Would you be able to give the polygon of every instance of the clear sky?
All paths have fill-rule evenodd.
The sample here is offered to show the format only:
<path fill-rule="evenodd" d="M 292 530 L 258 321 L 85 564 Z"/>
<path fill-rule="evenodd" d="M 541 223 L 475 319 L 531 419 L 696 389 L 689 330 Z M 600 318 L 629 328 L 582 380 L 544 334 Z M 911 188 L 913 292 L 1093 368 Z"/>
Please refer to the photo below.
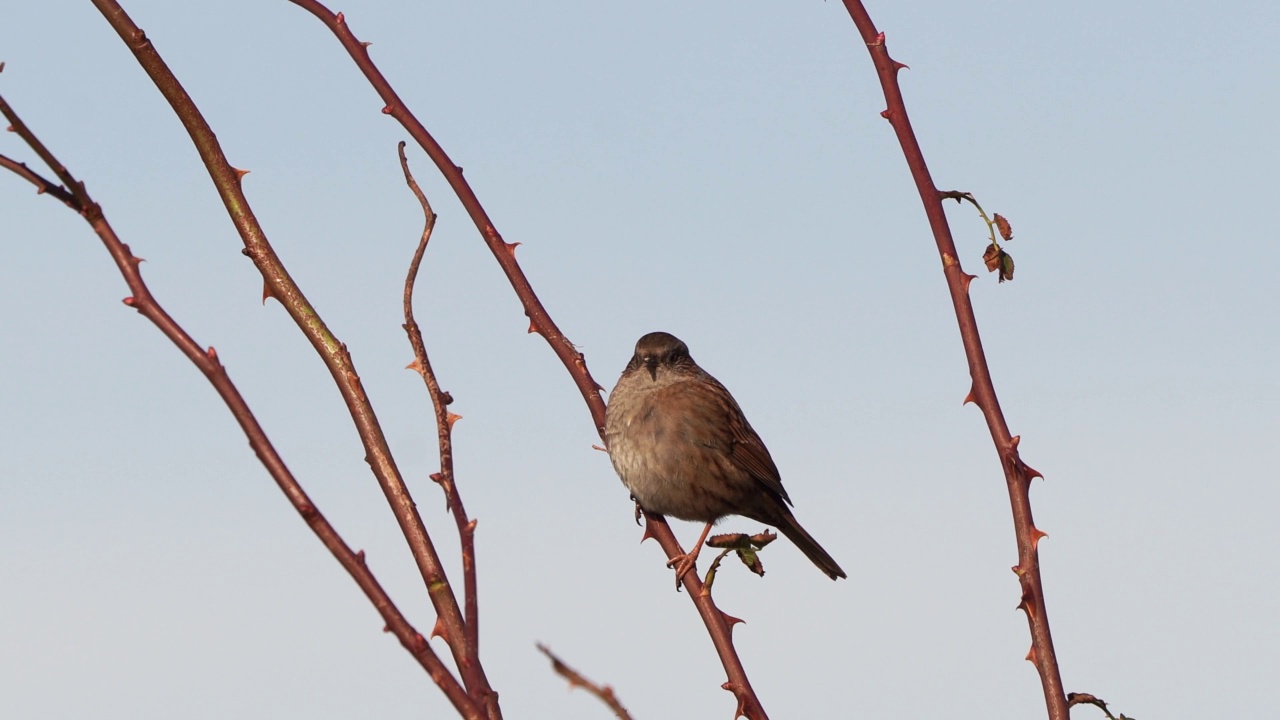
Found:
<path fill-rule="evenodd" d="M 851 575 L 833 584 L 784 541 L 767 550 L 763 580 L 731 567 L 715 587 L 721 608 L 742 619 L 736 646 L 773 717 L 1039 717 L 1044 710 L 1018 600 L 1013 533 L 1003 476 L 978 410 L 961 404 L 969 379 L 938 259 L 862 42 L 839 2 L 430 3 L 396 0 L 339 6 L 382 69 L 467 175 L 553 316 L 610 388 L 642 333 L 669 330 L 733 392 L 774 455 L 801 520 Z M 949 205 L 998 391 L 1025 460 L 1047 477 L 1033 487 L 1050 615 L 1067 690 L 1093 692 L 1138 719 L 1261 716 L 1280 666 L 1277 433 L 1280 428 L 1280 259 L 1275 228 L 1280 8 L 1273 2 L 870 3 L 899 61 L 909 110 L 939 187 L 970 191 L 1013 222 L 1017 280 L 1001 285 L 979 268 L 986 231 L 971 208 Z M 119 303 L 128 290 L 82 220 L 8 173 L 0 177 L 0 717 L 25 718 L 445 718 L 450 708 L 278 492 L 207 382 L 150 324 Z M 568 375 L 538 337 L 461 207 L 420 152 L 410 158 L 441 219 L 425 265 L 417 311 L 442 383 L 455 397 L 458 482 L 478 527 L 483 657 L 509 717 L 603 718 L 607 711 L 554 676 L 533 645 L 541 640 L 588 675 L 611 683 L 637 718 L 731 716 L 732 699 L 701 623 L 639 527 Z M 180 125 L 127 50 L 89 3 L 7 3 L 0 24 L 1 91 L 101 203 L 161 301 L 202 344 L 214 346 L 296 475 L 422 630 L 434 617 L 328 374 L 277 303 L 261 303 L 261 284 Z M 458 578 L 453 525 L 428 474 L 436 469 L 430 410 L 399 323 L 401 283 L 422 219 L 395 163 L 400 131 L 325 27 L 285 0 L 207 2 L 126 2 L 213 125 L 276 249 L 354 359 L 427 521 Z M 32 158 L 6 133 L 0 153 Z M 698 528 L 673 524 L 686 544 Z M 761 529 L 732 518 L 726 530 Z"/>

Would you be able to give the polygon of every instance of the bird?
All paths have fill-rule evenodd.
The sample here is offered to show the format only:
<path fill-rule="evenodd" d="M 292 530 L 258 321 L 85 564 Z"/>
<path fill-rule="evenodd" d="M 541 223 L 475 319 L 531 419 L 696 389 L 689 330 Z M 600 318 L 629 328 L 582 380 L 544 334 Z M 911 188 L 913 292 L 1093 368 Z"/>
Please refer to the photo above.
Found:
<path fill-rule="evenodd" d="M 736 514 L 777 528 L 832 580 L 848 575 L 795 518 L 788 506 L 792 504 L 772 457 L 730 392 L 693 360 L 685 343 L 670 333 L 653 331 L 638 339 L 634 352 L 607 401 L 605 431 L 606 448 L 615 471 L 643 511 L 707 524 L 692 552 L 673 560 L 678 582 L 693 566 L 711 528 L 724 517 Z"/>

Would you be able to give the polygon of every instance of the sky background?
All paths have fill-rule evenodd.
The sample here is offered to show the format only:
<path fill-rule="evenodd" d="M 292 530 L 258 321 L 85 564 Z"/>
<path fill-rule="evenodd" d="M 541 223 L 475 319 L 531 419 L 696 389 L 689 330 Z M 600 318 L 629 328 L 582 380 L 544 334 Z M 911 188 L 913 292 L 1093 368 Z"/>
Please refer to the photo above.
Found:
<path fill-rule="evenodd" d="M 671 331 L 733 392 L 777 461 L 799 518 L 851 575 L 832 584 L 784 540 L 765 551 L 763 580 L 729 567 L 715 585 L 721 609 L 746 620 L 734 637 L 761 700 L 774 717 L 1040 717 L 1044 709 L 1014 574 L 1015 548 L 1004 477 L 978 409 L 961 405 L 970 381 L 939 261 L 862 42 L 840 3 L 395 2 L 338 6 L 402 96 L 461 167 L 554 318 L 609 388 L 644 332 Z M 1277 434 L 1280 429 L 1280 252 L 1275 229 L 1280 7 L 1271 2 L 871 3 L 897 60 L 910 114 L 939 188 L 966 190 L 1013 222 L 1017 280 L 1000 285 L 980 268 L 987 230 L 971 207 L 948 205 L 998 392 L 1026 461 L 1046 476 L 1032 488 L 1049 610 L 1066 689 L 1094 693 L 1139 720 L 1263 715 L 1280 665 Z M 148 322 L 119 303 L 128 289 L 82 219 L 4 172 L 0 197 L 0 716 L 8 718 L 448 718 L 451 708 L 276 489 L 208 383 Z M 533 645 L 543 641 L 588 676 L 611 684 L 636 718 L 730 717 L 734 703 L 701 622 L 642 533 L 569 376 L 537 335 L 465 213 L 425 157 L 410 147 L 411 163 L 441 218 L 420 278 L 418 313 L 440 381 L 455 396 L 457 477 L 478 529 L 483 659 L 508 717 L 605 718 L 608 711 L 555 676 Z M 0 26 L 0 91 L 89 189 L 135 254 L 156 297 L 202 345 L 213 345 L 297 477 L 422 631 L 435 617 L 328 373 L 277 303 L 269 301 L 183 129 L 126 48 L 89 3 L 9 3 Z M 402 281 L 422 220 L 397 166 L 394 144 L 406 138 L 326 28 L 288 1 L 126 2 L 214 128 L 276 250 L 354 360 L 435 539 L 460 581 L 454 527 L 428 474 L 437 469 L 431 410 L 399 324 Z M 33 160 L 14 135 L 3 134 L 0 153 Z M 759 531 L 757 524 L 730 518 L 725 530 Z M 686 545 L 698 528 L 673 523 Z"/>

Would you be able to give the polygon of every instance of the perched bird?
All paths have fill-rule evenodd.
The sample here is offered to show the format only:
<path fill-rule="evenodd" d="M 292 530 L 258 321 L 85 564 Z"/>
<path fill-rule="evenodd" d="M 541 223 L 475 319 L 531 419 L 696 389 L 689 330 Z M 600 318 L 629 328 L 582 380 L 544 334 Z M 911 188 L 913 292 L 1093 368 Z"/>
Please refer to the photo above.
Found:
<path fill-rule="evenodd" d="M 707 524 L 692 552 L 674 562 L 678 579 L 691 569 L 712 526 L 724 516 L 739 515 L 776 527 L 831 579 L 848 577 L 842 569 L 792 515 L 789 498 L 772 457 L 727 389 L 693 360 L 685 343 L 667 332 L 653 332 L 638 339 L 634 354 L 609 397 L 606 415 L 606 443 L 611 462 L 626 487 L 644 511 Z"/>

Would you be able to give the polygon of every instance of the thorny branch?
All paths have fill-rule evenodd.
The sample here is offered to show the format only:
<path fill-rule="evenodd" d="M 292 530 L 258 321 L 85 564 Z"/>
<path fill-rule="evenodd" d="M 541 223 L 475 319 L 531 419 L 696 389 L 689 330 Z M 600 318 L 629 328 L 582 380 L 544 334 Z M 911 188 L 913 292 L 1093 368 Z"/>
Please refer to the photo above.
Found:
<path fill-rule="evenodd" d="M 436 419 L 437 435 L 441 470 L 430 478 L 442 487 L 449 508 L 455 520 L 460 539 L 464 578 L 464 609 L 468 645 L 478 653 L 479 644 L 477 587 L 474 543 L 475 521 L 468 519 L 460 494 L 455 484 L 451 434 L 452 425 L 461 417 L 450 412 L 447 407 L 453 402 L 452 396 L 441 389 L 430 362 L 420 329 L 413 315 L 413 295 L 419 269 L 437 219 L 425 195 L 410 172 L 404 150 L 406 145 L 402 140 L 398 145 L 398 156 L 407 184 L 421 205 L 425 216 L 424 228 L 408 269 L 404 293 L 404 327 L 416 359 L 407 367 L 420 374 L 430 394 Z"/>
<path fill-rule="evenodd" d="M 114 0 L 92 0 L 171 106 L 191 138 L 245 246 L 244 251 L 265 278 L 264 297 L 274 297 L 281 303 L 326 365 L 348 409 L 365 450 L 365 456 L 407 542 L 438 618 L 432 635 L 442 637 L 449 648 L 471 700 L 483 706 L 489 720 L 498 720 L 502 715 L 475 648 L 468 647 L 465 620 L 437 552 L 387 444 L 387 440 L 347 348 L 333 334 L 289 274 L 267 238 L 243 192 L 241 181 L 246 172 L 230 166 L 214 133 L 191 98 L 144 33 Z"/>
<path fill-rule="evenodd" d="M 964 273 L 942 206 L 942 195 L 935 185 L 911 126 L 897 77 L 904 65 L 891 58 L 886 47 L 884 34 L 878 31 L 860 0 L 844 0 L 844 4 L 869 51 L 883 90 L 887 106 L 882 114 L 892 125 L 919 193 L 935 239 L 955 311 L 973 384 L 964 401 L 977 403 L 986 420 L 1004 472 L 1012 508 L 1018 552 L 1018 564 L 1013 567 L 1021 586 L 1021 599 L 1018 607 L 1026 612 L 1033 645 L 1027 656 L 1039 673 L 1050 720 L 1068 720 L 1068 708 L 1050 630 L 1036 545 L 1046 535 L 1034 526 L 1029 496 L 1030 480 L 1041 475 L 1022 461 L 1017 450 L 1019 437 L 1011 435 L 1000 407 L 982 345 L 969 293 L 969 285 L 975 276 Z"/>
<path fill-rule="evenodd" d="M 393 633 L 441 689 L 462 717 L 472 720 L 482 720 L 484 714 L 440 660 L 424 637 L 408 622 L 367 567 L 363 551 L 353 551 L 318 509 L 289 470 L 228 375 L 213 347 L 203 348 L 167 313 L 151 294 L 139 271 L 140 260 L 119 238 L 87 191 L 30 131 L 4 99 L 0 96 L 0 111 L 10 124 L 10 129 L 25 141 L 64 184 L 60 188 L 20 163 L 4 158 L 0 165 L 33 183 L 38 189 L 58 199 L 84 217 L 102 241 L 125 280 L 132 294 L 123 301 L 149 320 L 205 375 L 241 427 L 256 455 L 298 513 L 353 579 L 383 618 L 387 630 Z"/>

